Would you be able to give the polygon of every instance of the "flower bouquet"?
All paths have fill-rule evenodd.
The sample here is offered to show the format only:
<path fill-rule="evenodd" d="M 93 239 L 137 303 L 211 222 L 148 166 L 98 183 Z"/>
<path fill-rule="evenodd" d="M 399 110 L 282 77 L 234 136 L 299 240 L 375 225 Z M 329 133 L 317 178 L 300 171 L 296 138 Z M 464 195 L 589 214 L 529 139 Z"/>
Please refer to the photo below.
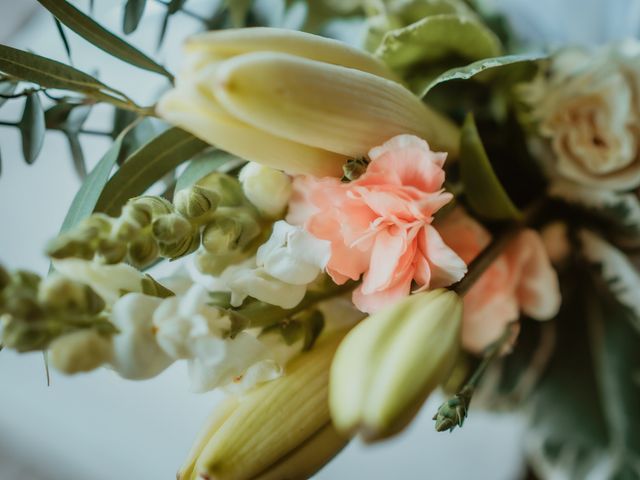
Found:
<path fill-rule="evenodd" d="M 494 410 L 517 409 L 528 418 L 526 454 L 534 473 L 543 478 L 640 479 L 640 206 L 640 43 L 632 40 L 599 47 L 531 51 L 509 30 L 499 12 L 463 0 L 221 1 L 205 17 L 191 11 L 184 0 L 165 1 L 160 43 L 174 15 L 191 15 L 201 20 L 205 31 L 188 36 L 176 75 L 101 24 L 92 14 L 65 0 L 38 0 L 53 16 L 70 59 L 67 34 L 71 31 L 131 67 L 131 76 L 141 69 L 166 78 L 154 105 L 140 105 L 126 93 L 71 65 L 8 46 L 0 46 L 0 94 L 2 101 L 25 101 L 21 120 L 2 124 L 20 128 L 25 161 L 36 160 L 47 129 L 65 133 L 82 182 L 59 232 L 45 248 L 52 265 L 48 274 L 0 268 L 1 345 L 18 352 L 44 352 L 46 364 L 68 375 L 108 367 L 125 379 L 140 380 L 158 376 L 173 363 L 185 361 L 193 391 L 226 390 L 178 473 L 178 479 L 308 479 L 355 437 L 378 443 L 402 431 L 437 388 L 448 398 L 433 414 L 435 430 L 448 432 L 463 426 L 472 406 Z M 114 114 L 112 145 L 88 173 L 78 140 L 92 105 L 107 104 Z M 123 35 L 131 34 L 145 18 L 145 1 L 127 0 L 123 10 Z"/>

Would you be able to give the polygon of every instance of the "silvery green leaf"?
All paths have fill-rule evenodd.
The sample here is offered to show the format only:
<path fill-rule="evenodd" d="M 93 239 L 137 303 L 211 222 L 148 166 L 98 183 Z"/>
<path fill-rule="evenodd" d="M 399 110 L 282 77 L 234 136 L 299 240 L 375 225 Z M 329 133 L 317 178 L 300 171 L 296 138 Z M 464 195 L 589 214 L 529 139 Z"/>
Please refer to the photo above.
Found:
<path fill-rule="evenodd" d="M 454 80 L 467 80 L 483 72 L 522 62 L 530 62 L 543 59 L 546 56 L 539 54 L 521 54 L 517 55 L 507 55 L 479 60 L 462 67 L 458 67 L 448 70 L 429 81 L 416 92 L 418 96 L 423 97 L 432 89 L 439 84 Z"/>
<path fill-rule="evenodd" d="M 178 178 L 175 189 L 177 191 L 191 186 L 204 177 L 212 172 L 217 171 L 230 162 L 236 163 L 239 159 L 235 156 L 219 150 L 213 150 L 211 151 L 206 151 L 192 159 L 189 163 L 186 168 Z"/>
<path fill-rule="evenodd" d="M 128 35 L 134 32 L 137 28 L 143 16 L 146 4 L 146 0 L 128 0 L 126 4 L 125 4 L 123 20 L 123 32 Z"/>
<path fill-rule="evenodd" d="M 629 319 L 640 334 L 640 275 L 624 254 L 595 233 L 588 230 L 580 230 L 579 237 L 582 248 L 582 253 L 585 258 L 602 278 L 617 301 L 628 308 L 634 315 L 629 315 Z"/>
<path fill-rule="evenodd" d="M 22 148 L 25 161 L 30 165 L 35 161 L 41 150 L 44 142 L 45 130 L 46 130 L 44 113 L 38 93 L 32 93 L 27 96 L 22 117 L 18 125 L 20 129 L 22 137 Z"/>
<path fill-rule="evenodd" d="M 499 40 L 492 31 L 477 20 L 469 16 L 453 14 L 441 14 L 427 17 L 406 27 L 389 31 L 385 35 L 375 54 L 392 68 L 403 70 L 418 64 L 426 64 L 440 62 L 450 58 L 459 58 L 461 62 L 476 60 L 499 56 L 502 49 Z"/>

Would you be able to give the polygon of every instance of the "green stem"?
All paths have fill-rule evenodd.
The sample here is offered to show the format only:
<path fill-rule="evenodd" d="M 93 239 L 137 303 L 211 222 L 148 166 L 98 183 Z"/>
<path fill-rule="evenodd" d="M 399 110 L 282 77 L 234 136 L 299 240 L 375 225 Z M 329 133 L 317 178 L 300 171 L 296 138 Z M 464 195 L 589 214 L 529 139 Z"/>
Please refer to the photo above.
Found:
<path fill-rule="evenodd" d="M 101 136 L 106 136 L 111 137 L 111 132 L 97 130 L 89 129 L 80 129 L 77 133 L 83 134 Z M 17 122 L 13 122 L 0 120 L 0 126 L 6 126 L 19 128 L 19 124 Z M 60 129 L 54 128 L 47 128 L 50 130 L 58 130 Z"/>

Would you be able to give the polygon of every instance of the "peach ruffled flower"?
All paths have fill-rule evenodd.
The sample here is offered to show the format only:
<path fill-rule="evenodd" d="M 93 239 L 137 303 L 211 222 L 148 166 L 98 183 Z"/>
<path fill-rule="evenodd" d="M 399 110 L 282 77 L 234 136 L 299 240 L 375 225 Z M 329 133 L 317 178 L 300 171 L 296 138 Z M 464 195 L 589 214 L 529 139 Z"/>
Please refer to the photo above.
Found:
<path fill-rule="evenodd" d="M 360 311 L 371 313 L 409 294 L 414 281 L 418 290 L 447 286 L 461 279 L 466 272 L 466 264 L 445 243 L 432 225 L 433 215 L 454 197 L 443 190 L 445 153 L 432 153 L 426 141 L 411 135 L 400 135 L 369 151 L 370 163 L 365 173 L 355 181 L 343 183 L 336 178 L 296 177 L 287 220 L 291 223 L 302 225 L 314 236 L 331 242 L 331 256 L 326 270 L 338 285 L 362 277 L 362 284 L 354 291 L 353 302 Z"/>
<path fill-rule="evenodd" d="M 528 229 L 521 232 L 508 246 L 473 286 L 464 297 L 464 311 L 462 337 L 463 346 L 469 351 L 480 353 L 494 341 L 499 338 L 508 324 L 518 319 L 521 312 L 530 317 L 539 320 L 549 320 L 557 314 L 561 301 L 557 275 L 550 262 L 543 243 L 537 232 Z M 467 263 L 471 262 L 490 242 L 492 236 L 460 207 L 449 214 L 438 227 L 445 242 Z"/>

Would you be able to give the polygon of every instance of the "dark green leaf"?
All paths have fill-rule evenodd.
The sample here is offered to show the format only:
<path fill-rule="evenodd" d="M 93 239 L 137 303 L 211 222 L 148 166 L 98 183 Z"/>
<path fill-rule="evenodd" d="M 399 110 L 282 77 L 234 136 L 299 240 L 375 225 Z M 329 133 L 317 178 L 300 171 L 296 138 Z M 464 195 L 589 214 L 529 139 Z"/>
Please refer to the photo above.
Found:
<path fill-rule="evenodd" d="M 443 73 L 432 80 L 418 92 L 418 96 L 423 97 L 433 88 L 439 84 L 454 80 L 467 80 L 483 72 L 517 63 L 537 61 L 546 57 L 544 55 L 536 54 L 522 54 L 520 55 L 509 55 L 479 60 L 468 65 L 451 69 Z"/>
<path fill-rule="evenodd" d="M 20 129 L 22 137 L 22 148 L 25 161 L 30 165 L 35 161 L 43 146 L 46 127 L 44 113 L 39 97 L 37 93 L 32 93 L 27 96 L 22 117 L 18 125 Z"/>
<path fill-rule="evenodd" d="M 486 153 L 474 122 L 473 116 L 469 113 L 462 128 L 460 155 L 460 171 L 466 199 L 469 207 L 482 219 L 490 221 L 501 221 L 519 219 L 522 215 L 512 202 L 502 186 L 493 169 Z"/>
<path fill-rule="evenodd" d="M 146 4 L 146 0 L 128 0 L 125 6 L 123 21 L 123 32 L 126 34 L 131 34 L 136 30 L 142 18 Z"/>
<path fill-rule="evenodd" d="M 80 142 L 78 133 L 73 131 L 65 131 L 65 135 L 68 141 L 74 167 L 75 170 L 79 178 L 83 179 L 87 176 L 86 165 L 83 151 Z"/>
<path fill-rule="evenodd" d="M 165 69 L 150 58 L 126 42 L 103 27 L 81 11 L 66 1 L 62 0 L 37 0 L 41 4 L 69 28 L 97 47 L 110 54 L 130 64 L 146 70 L 161 74 L 172 80 L 173 76 Z"/>
<path fill-rule="evenodd" d="M 58 19 L 54 17 L 54 21 L 58 32 L 62 42 L 69 61 L 72 65 L 73 63 L 71 53 L 70 45 L 66 35 L 64 31 L 64 28 Z"/>
<path fill-rule="evenodd" d="M 115 100 L 122 102 L 122 98 L 115 98 L 112 93 L 122 97 L 121 93 L 87 74 L 65 64 L 41 56 L 4 45 L 0 45 L 0 71 L 22 80 L 34 83 L 43 87 L 75 91 L 85 93 L 99 99 L 107 101 Z"/>
<path fill-rule="evenodd" d="M 182 7 L 187 0 L 170 0 L 167 5 L 167 9 L 163 19 L 157 45 L 158 49 L 162 44 L 167 30 L 169 19 L 172 15 L 178 12 Z"/>
<path fill-rule="evenodd" d="M 106 185 L 96 205 L 96 210 L 115 216 L 119 214 L 122 207 L 128 199 L 142 194 L 152 185 L 173 169 L 208 147 L 206 143 L 178 128 L 171 128 L 153 139 L 131 155 Z"/>
<path fill-rule="evenodd" d="M 160 133 L 156 128 L 152 120 L 148 118 L 144 118 L 138 123 L 124 139 L 123 144 L 118 161 L 119 166 L 134 152 Z"/>
<path fill-rule="evenodd" d="M 218 170 L 224 165 L 231 161 L 238 160 L 235 156 L 219 150 L 213 150 L 202 154 L 191 160 L 186 168 L 178 178 L 175 189 L 177 191 L 191 186 L 210 173 Z"/>
<path fill-rule="evenodd" d="M 128 131 L 123 131 L 116 139 L 108 150 L 89 174 L 76 194 L 66 215 L 61 228 L 61 232 L 67 231 L 76 225 L 83 219 L 90 215 L 93 211 L 103 189 L 109 178 L 111 172 L 116 163 L 123 139 Z"/>
<path fill-rule="evenodd" d="M 91 106 L 82 104 L 61 102 L 47 109 L 45 113 L 45 121 L 47 129 L 54 129 L 75 132 L 79 131 L 91 112 Z"/>
<path fill-rule="evenodd" d="M 466 15 L 450 14 L 440 14 L 426 17 L 406 27 L 387 32 L 376 52 L 376 56 L 380 58 L 392 68 L 402 69 L 423 63 L 431 64 L 451 58 L 456 58 L 465 61 L 473 61 L 497 56 L 501 54 L 501 48 L 499 40 L 492 31 L 474 18 Z"/>
<path fill-rule="evenodd" d="M 14 92 L 17 86 L 17 83 L 9 81 L 2 81 L 0 84 L 0 106 L 2 106 L 8 99 L 3 96 L 11 96 Z"/>

